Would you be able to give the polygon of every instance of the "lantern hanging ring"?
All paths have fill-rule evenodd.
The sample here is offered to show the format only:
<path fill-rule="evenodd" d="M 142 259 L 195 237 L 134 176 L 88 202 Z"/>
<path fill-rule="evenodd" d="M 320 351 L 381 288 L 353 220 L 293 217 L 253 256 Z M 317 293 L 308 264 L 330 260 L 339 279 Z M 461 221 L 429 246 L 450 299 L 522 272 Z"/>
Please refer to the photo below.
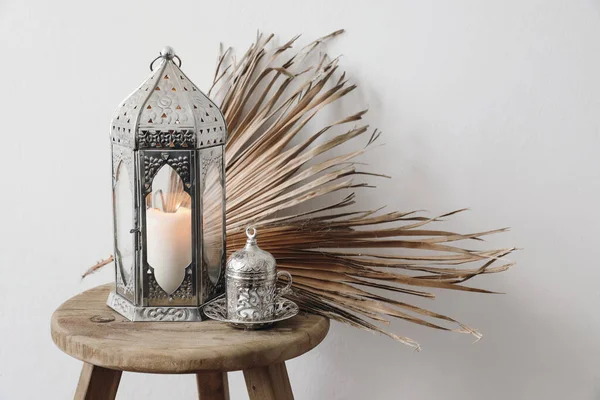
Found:
<path fill-rule="evenodd" d="M 177 60 L 179 65 L 177 66 L 181 69 L 182 63 L 180 57 L 176 55 L 174 50 L 171 46 L 167 46 L 162 49 L 160 53 L 150 64 L 150 69 L 153 73 L 153 64 L 158 60 L 162 58 L 169 60 Z"/>

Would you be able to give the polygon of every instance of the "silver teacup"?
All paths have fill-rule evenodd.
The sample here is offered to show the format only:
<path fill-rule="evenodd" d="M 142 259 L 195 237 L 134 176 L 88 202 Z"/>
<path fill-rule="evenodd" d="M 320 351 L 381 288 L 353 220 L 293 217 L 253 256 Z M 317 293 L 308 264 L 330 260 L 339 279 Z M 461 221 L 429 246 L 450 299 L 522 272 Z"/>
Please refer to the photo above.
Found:
<path fill-rule="evenodd" d="M 226 268 L 226 295 L 227 317 L 229 321 L 258 322 L 271 320 L 275 314 L 276 298 L 290 289 L 292 282 L 292 277 L 288 272 L 284 271 L 277 272 L 276 261 L 272 255 L 258 247 L 256 239 L 257 232 L 255 228 L 250 227 L 246 229 L 247 240 L 244 248 L 233 253 L 228 260 Z M 281 289 L 277 289 L 277 282 L 280 277 L 286 277 L 288 281 L 285 287 Z"/>

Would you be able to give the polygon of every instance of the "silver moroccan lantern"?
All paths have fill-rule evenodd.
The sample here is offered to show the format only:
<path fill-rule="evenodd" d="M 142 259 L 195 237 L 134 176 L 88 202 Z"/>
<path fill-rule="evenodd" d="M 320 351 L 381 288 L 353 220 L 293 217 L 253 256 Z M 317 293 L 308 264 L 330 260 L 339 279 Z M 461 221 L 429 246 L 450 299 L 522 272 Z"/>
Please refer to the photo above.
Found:
<path fill-rule="evenodd" d="M 251 227 L 246 229 L 247 240 L 244 248 L 233 253 L 227 262 L 226 271 L 226 299 L 227 317 L 229 322 L 242 322 L 251 323 L 272 322 L 276 314 L 278 305 L 277 300 L 278 296 L 289 290 L 292 283 L 292 276 L 287 271 L 277 271 L 276 260 L 271 254 L 258 247 L 256 237 L 256 229 Z M 284 289 L 276 288 L 278 277 L 285 276 L 288 282 Z"/>
<path fill-rule="evenodd" d="M 116 288 L 109 296 L 108 305 L 131 321 L 194 321 L 203 319 L 199 310 L 203 304 L 223 292 L 225 251 L 225 204 L 224 147 L 226 139 L 226 125 L 222 114 L 218 107 L 190 81 L 181 70 L 181 61 L 171 47 L 166 47 L 150 65 L 151 74 L 115 111 L 110 128 L 112 159 L 115 263 L 116 267 Z"/>

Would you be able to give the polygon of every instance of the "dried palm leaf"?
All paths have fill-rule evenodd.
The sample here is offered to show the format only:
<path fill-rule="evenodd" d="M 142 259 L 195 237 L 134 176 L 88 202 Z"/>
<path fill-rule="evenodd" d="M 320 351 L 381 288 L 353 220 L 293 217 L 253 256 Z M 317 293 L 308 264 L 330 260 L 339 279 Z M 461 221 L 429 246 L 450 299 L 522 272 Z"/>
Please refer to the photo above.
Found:
<path fill-rule="evenodd" d="M 341 101 L 357 87 L 348 83 L 344 73 L 339 72 L 338 59 L 329 60 L 326 55 L 316 56 L 321 43 L 342 33 L 337 31 L 297 51 L 292 48 L 298 36 L 280 46 L 271 45 L 274 35 L 259 35 L 241 58 L 236 60 L 231 49 L 222 52 L 210 93 L 217 99 L 228 125 L 229 136 L 226 149 L 228 253 L 238 248 L 244 243 L 243 229 L 248 225 L 259 227 L 261 247 L 276 256 L 278 267 L 291 273 L 294 279 L 294 299 L 303 309 L 370 331 L 380 332 L 408 345 L 418 348 L 416 341 L 387 332 L 377 323 L 387 323 L 389 316 L 433 328 L 471 334 L 480 339 L 479 333 L 449 317 L 375 293 L 375 289 L 411 296 L 434 297 L 426 288 L 440 288 L 482 293 L 490 292 L 463 285 L 466 281 L 478 275 L 501 272 L 511 267 L 513 263 L 502 261 L 514 248 L 485 251 L 465 249 L 452 244 L 461 240 L 480 240 L 483 236 L 503 231 L 503 229 L 464 235 L 426 227 L 462 210 L 432 218 L 425 218 L 416 212 L 380 214 L 377 210 L 364 212 L 350 211 L 356 194 L 351 194 L 341 201 L 319 207 L 314 205 L 316 199 L 328 199 L 332 193 L 368 187 L 366 182 L 354 180 L 367 175 L 380 175 L 359 171 L 355 160 L 376 142 L 380 134 L 377 130 L 370 132 L 367 125 L 356 126 L 368 110 L 362 110 L 311 131 L 317 116 L 330 104 Z M 334 150 L 351 141 L 358 143 L 353 151 L 338 155 Z M 459 268 L 464 264 L 480 263 L 476 268 Z M 345 129 L 343 133 L 324 136 L 334 130 Z M 362 137 L 366 138 L 366 146 L 359 144 Z"/>
<path fill-rule="evenodd" d="M 468 234 L 463 234 L 428 228 L 463 209 L 429 219 L 416 211 L 382 213 L 378 210 L 352 211 L 356 194 L 351 190 L 372 187 L 357 178 L 384 175 L 359 171 L 357 158 L 372 147 L 381 134 L 378 130 L 370 131 L 367 125 L 356 126 L 368 110 L 362 110 L 330 123 L 322 123 L 322 111 L 356 89 L 339 70 L 338 60 L 315 54 L 322 43 L 342 33 L 342 29 L 313 42 L 298 51 L 292 50 L 298 36 L 280 46 L 272 45 L 273 35 L 258 34 L 255 41 L 238 61 L 230 49 L 222 50 L 209 94 L 218 102 L 227 122 L 229 135 L 226 147 L 226 185 L 227 250 L 229 254 L 245 243 L 244 228 L 251 224 L 259 229 L 261 247 L 273 254 L 278 262 L 278 267 L 291 273 L 294 281 L 292 298 L 305 310 L 369 331 L 378 332 L 418 349 L 420 345 L 411 339 L 394 334 L 380 327 L 394 318 L 437 329 L 471 334 L 479 339 L 480 333 L 451 318 L 378 293 L 397 293 L 401 296 L 435 297 L 427 288 L 447 289 L 481 293 L 491 292 L 463 284 L 475 276 L 505 271 L 513 265 L 504 258 L 515 249 L 480 250 L 468 249 L 453 244 L 460 240 L 480 241 L 483 236 L 504 231 L 504 229 Z M 340 146 L 353 142 L 356 149 L 339 155 Z M 350 191 L 343 200 L 329 201 L 336 193 Z M 477 264 L 467 269 L 463 264 Z"/>
<path fill-rule="evenodd" d="M 113 262 L 114 261 L 114 257 L 115 256 L 111 255 L 105 259 L 100 260 L 95 264 L 89 268 L 81 275 L 81 279 L 83 279 L 88 276 L 98 271 L 105 266 Z"/>

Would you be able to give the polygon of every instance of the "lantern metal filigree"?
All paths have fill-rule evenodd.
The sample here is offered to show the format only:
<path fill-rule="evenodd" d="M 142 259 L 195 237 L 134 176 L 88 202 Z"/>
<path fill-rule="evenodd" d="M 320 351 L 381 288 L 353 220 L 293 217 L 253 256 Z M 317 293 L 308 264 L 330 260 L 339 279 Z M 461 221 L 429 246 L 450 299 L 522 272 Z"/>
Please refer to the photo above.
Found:
<path fill-rule="evenodd" d="M 112 149 L 112 173 L 116 288 L 109 296 L 107 304 L 112 308 L 132 321 L 194 321 L 202 319 L 201 306 L 224 291 L 225 237 L 225 192 L 224 147 L 226 139 L 226 125 L 222 114 L 218 107 L 188 79 L 181 69 L 181 61 L 171 47 L 166 47 L 150 65 L 151 74 L 115 111 L 110 128 Z"/>

